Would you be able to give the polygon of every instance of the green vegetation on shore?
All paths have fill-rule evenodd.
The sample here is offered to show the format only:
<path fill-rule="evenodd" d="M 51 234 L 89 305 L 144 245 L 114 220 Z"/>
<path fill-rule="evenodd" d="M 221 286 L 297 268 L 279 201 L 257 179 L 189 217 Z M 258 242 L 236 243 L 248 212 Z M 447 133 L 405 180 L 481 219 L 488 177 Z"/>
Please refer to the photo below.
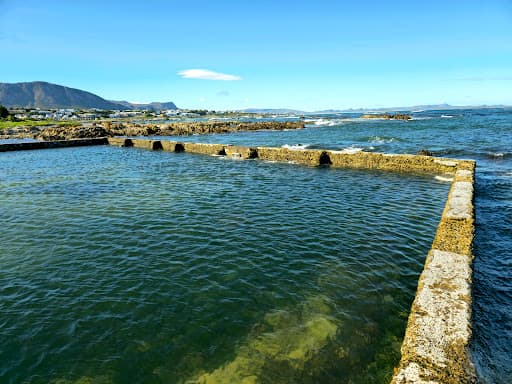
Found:
<path fill-rule="evenodd" d="M 10 114 L 7 108 L 2 105 L 0 105 L 0 119 L 5 119 L 9 117 L 10 115 Z"/>
<path fill-rule="evenodd" d="M 0 129 L 6 129 L 18 126 L 27 126 L 31 127 L 36 126 L 52 126 L 54 125 L 63 127 L 70 126 L 75 126 L 80 124 L 73 121 L 66 121 L 44 120 L 25 120 L 15 121 L 0 119 Z"/>

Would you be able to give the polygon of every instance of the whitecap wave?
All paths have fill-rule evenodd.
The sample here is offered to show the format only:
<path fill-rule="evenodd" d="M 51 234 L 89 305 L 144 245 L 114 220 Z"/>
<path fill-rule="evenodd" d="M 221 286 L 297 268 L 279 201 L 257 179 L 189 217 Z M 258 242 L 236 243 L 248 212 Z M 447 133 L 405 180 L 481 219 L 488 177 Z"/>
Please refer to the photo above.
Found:
<path fill-rule="evenodd" d="M 453 177 L 439 176 L 435 176 L 434 179 L 443 182 L 451 182 L 453 181 Z"/>
<path fill-rule="evenodd" d="M 349 147 L 341 150 L 331 151 L 332 153 L 349 154 L 355 154 L 363 151 L 364 149 L 365 148 L 355 147 Z"/>
<path fill-rule="evenodd" d="M 338 125 L 343 121 L 345 120 L 341 119 L 327 119 L 319 118 L 321 119 L 317 119 L 307 120 L 306 123 L 311 125 L 318 126 L 333 126 Z"/>
<path fill-rule="evenodd" d="M 408 120 L 410 121 L 414 121 L 429 120 L 433 118 L 434 117 L 427 116 L 417 117 L 413 116 Z"/>
<path fill-rule="evenodd" d="M 387 137 L 371 136 L 368 140 L 368 142 L 375 144 L 382 144 L 391 143 L 396 141 L 398 140 L 392 137 Z"/>
<path fill-rule="evenodd" d="M 309 148 L 310 145 L 308 144 L 295 144 L 291 145 L 287 144 L 285 144 L 281 146 L 284 148 L 294 150 L 303 150 Z"/>
<path fill-rule="evenodd" d="M 455 116 L 451 115 L 446 115 L 442 114 L 441 117 L 442 118 L 452 118 Z"/>

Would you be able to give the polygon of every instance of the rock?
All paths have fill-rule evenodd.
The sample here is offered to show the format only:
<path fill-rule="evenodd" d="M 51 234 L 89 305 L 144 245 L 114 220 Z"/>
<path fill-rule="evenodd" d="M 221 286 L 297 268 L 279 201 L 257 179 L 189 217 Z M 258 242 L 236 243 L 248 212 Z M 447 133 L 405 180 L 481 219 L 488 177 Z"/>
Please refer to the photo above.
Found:
<path fill-rule="evenodd" d="M 92 138 L 105 137 L 110 136 L 108 132 L 101 126 L 91 125 L 93 126 L 89 126 L 81 125 L 83 126 L 69 127 L 51 127 L 41 130 L 34 138 L 44 141 L 67 140 L 81 138 Z"/>
<path fill-rule="evenodd" d="M 419 150 L 416 154 L 418 155 L 427 156 L 433 156 L 433 153 L 431 151 L 424 149 Z"/>
<path fill-rule="evenodd" d="M 394 114 L 383 113 L 385 114 L 366 114 L 361 116 L 361 118 L 366 119 L 377 119 L 396 120 L 404 120 L 406 121 L 411 119 L 410 115 L 398 113 Z"/>
<path fill-rule="evenodd" d="M 100 124 L 94 123 L 84 123 L 78 126 L 66 127 L 59 126 L 39 127 L 17 127 L 1 133 L 5 133 L 0 137 L 4 139 L 11 138 L 33 138 L 46 141 L 57 140 L 66 140 L 80 138 L 89 138 L 123 136 L 167 136 L 203 134 L 224 133 L 243 131 L 300 129 L 304 127 L 304 121 L 290 122 L 279 122 L 275 121 L 259 122 L 227 122 L 223 121 L 195 122 L 180 122 L 169 124 L 139 124 L 128 122 L 117 122 L 105 121 Z"/>

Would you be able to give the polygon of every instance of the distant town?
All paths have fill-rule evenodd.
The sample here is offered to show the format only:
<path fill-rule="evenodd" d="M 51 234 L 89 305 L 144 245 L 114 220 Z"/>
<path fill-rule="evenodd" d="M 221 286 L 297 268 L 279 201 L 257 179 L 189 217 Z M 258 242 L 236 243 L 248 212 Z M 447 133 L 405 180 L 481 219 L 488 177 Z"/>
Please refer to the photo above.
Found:
<path fill-rule="evenodd" d="M 217 111 L 201 110 L 172 109 L 159 111 L 153 110 L 116 110 L 88 109 L 77 109 L 71 108 L 61 109 L 19 108 L 8 109 L 13 121 L 38 120 L 71 121 L 83 121 L 128 118 L 161 119 L 166 119 L 172 117 L 199 117 L 209 115 L 219 115 Z M 229 114 L 229 112 L 223 112 L 219 114 Z"/>

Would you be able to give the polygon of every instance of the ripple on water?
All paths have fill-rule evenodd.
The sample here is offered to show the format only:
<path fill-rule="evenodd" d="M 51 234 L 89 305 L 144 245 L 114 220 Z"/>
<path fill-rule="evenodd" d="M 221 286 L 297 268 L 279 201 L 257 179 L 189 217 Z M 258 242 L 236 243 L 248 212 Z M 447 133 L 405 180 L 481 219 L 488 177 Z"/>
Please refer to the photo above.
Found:
<path fill-rule="evenodd" d="M 416 284 L 449 188 L 428 178 L 381 173 L 323 169 L 259 162 L 226 162 L 217 158 L 120 148 L 92 147 L 2 154 L 3 173 L 0 187 L 3 240 L 0 244 L 0 312 L 4 344 L 0 354 L 0 378 L 2 382 L 64 383 L 81 382 L 208 382 L 228 377 L 250 376 L 262 382 L 386 382 L 399 358 L 399 348 Z"/>

